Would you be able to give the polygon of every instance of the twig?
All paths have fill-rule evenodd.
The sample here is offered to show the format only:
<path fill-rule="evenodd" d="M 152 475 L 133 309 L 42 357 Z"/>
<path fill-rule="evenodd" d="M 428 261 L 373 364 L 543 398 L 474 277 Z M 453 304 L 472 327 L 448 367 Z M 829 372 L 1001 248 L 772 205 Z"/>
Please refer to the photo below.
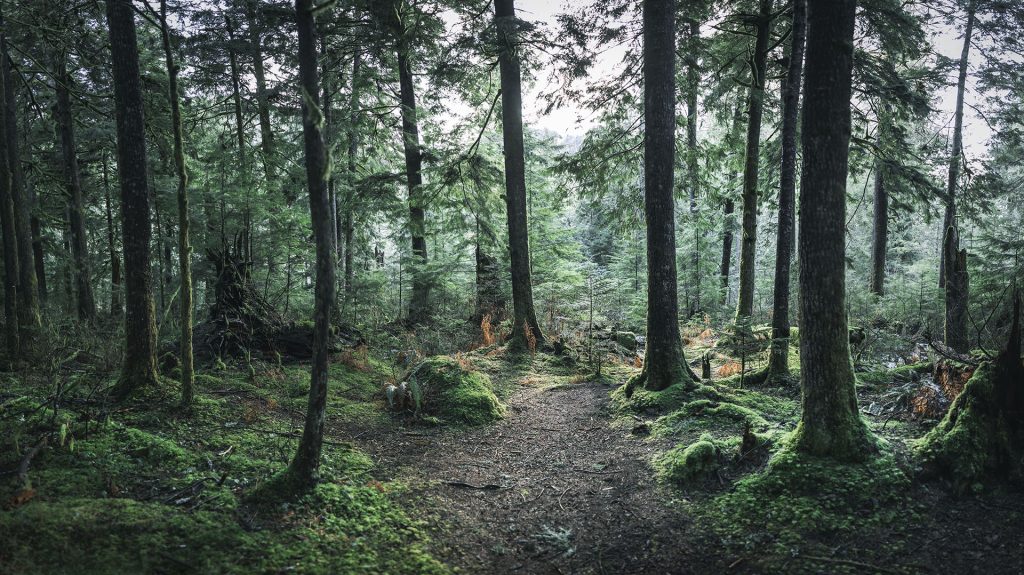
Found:
<path fill-rule="evenodd" d="M 492 484 L 476 485 L 460 481 L 444 481 L 444 484 L 454 487 L 465 488 L 479 490 L 498 490 L 508 488 L 504 486 L 496 484 Z"/>

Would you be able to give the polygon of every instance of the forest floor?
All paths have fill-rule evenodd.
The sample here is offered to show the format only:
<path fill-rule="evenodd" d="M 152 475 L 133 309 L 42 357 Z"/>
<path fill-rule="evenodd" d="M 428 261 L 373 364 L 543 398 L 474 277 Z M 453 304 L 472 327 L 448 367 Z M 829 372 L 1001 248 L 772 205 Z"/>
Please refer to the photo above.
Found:
<path fill-rule="evenodd" d="M 251 498 L 263 482 L 287 465 L 302 425 L 309 366 L 255 363 L 213 370 L 199 377 L 197 405 L 187 414 L 177 409 L 173 380 L 126 404 L 109 404 L 102 398 L 112 373 L 82 357 L 40 372 L 5 374 L 0 399 L 0 573 L 539 573 L 1024 573 L 1024 492 L 1005 485 L 974 486 L 962 496 L 942 482 L 918 482 L 910 444 L 934 423 L 875 407 L 894 404 L 907 370 L 861 373 L 859 397 L 867 424 L 886 442 L 878 462 L 848 467 L 823 460 L 786 458 L 783 437 L 798 422 L 798 392 L 794 385 L 771 387 L 724 377 L 694 391 L 637 392 L 629 401 L 616 391 L 635 368 L 623 364 L 606 366 L 602 378 L 563 358 L 540 354 L 511 356 L 494 349 L 455 355 L 458 365 L 485 374 L 507 409 L 495 424 L 467 427 L 438 425 L 439 421 L 388 412 L 381 383 L 403 379 L 403 370 L 367 355 L 347 354 L 332 366 L 322 486 L 297 502 L 268 504 Z M 693 446 L 707 447 L 710 458 L 693 468 Z M 27 468 L 28 487 L 17 470 L 36 446 Z M 744 451 L 744 435 L 757 438 L 757 448 Z"/>

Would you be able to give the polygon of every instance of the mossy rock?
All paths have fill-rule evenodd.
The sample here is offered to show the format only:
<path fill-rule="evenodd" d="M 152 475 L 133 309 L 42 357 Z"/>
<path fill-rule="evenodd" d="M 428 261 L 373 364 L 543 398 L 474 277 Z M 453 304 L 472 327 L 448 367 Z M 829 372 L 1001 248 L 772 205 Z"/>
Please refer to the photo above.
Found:
<path fill-rule="evenodd" d="M 488 375 L 472 369 L 455 359 L 447 356 L 435 356 L 423 360 L 410 374 L 408 380 L 418 415 L 439 417 L 443 422 L 458 425 L 480 425 L 490 423 L 502 418 L 505 413 L 505 406 L 498 400 Z"/>
<path fill-rule="evenodd" d="M 687 446 L 678 446 L 657 457 L 653 463 L 659 480 L 682 487 L 692 484 L 707 477 L 719 468 L 722 451 L 710 434 L 703 434 L 699 440 Z"/>

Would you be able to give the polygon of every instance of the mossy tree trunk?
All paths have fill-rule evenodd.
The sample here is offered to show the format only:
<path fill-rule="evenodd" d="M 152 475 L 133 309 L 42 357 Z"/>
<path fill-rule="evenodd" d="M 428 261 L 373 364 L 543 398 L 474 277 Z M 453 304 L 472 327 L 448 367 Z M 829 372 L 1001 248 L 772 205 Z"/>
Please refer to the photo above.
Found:
<path fill-rule="evenodd" d="M 799 254 L 800 260 L 800 330 L 802 417 L 792 441 L 792 447 L 801 452 L 845 460 L 860 460 L 868 456 L 874 444 L 858 412 L 854 376 L 849 349 L 849 337 L 845 301 L 845 225 L 849 143 L 851 134 L 851 81 L 856 0 L 810 0 L 808 4 L 808 25 L 803 126 L 803 165 L 801 182 Z"/>
<path fill-rule="evenodd" d="M 678 323 L 677 277 L 673 193 L 675 153 L 675 113 L 676 93 L 675 70 L 675 0 L 645 0 L 643 4 L 643 67 L 644 89 L 644 172 L 648 273 L 647 339 L 643 371 L 627 384 L 627 394 L 640 385 L 650 390 L 661 390 L 679 382 L 690 388 L 695 384 L 685 363 Z"/>
<path fill-rule="evenodd" d="M 183 406 L 189 406 L 193 402 L 194 390 L 193 325 L 193 288 L 192 283 L 188 183 L 189 179 L 185 161 L 178 81 L 179 69 L 175 61 L 167 21 L 167 0 L 160 0 L 160 23 L 162 44 L 169 78 L 169 90 L 168 94 L 171 111 L 174 167 L 178 179 L 176 192 L 179 222 L 178 229 L 178 239 L 180 282 L 180 323 L 181 401 Z"/>
<path fill-rule="evenodd" d="M 758 191 L 761 128 L 763 113 L 768 51 L 769 48 L 772 0 L 760 0 L 758 16 L 753 21 L 756 31 L 755 44 L 750 64 L 751 74 L 751 84 L 749 90 L 747 112 L 748 117 L 742 197 L 742 233 L 741 238 L 737 314 L 737 319 L 747 318 L 752 314 L 755 284 L 755 264 L 757 229 Z"/>
<path fill-rule="evenodd" d="M 328 384 L 330 319 L 336 291 L 336 262 L 334 256 L 334 239 L 327 186 L 324 176 L 327 163 L 327 154 L 321 129 L 322 114 L 320 110 L 317 62 L 316 31 L 313 0 L 295 0 L 299 47 L 299 75 L 303 105 L 303 130 L 307 183 L 310 199 L 310 208 L 316 251 L 316 270 L 313 351 L 311 383 L 304 428 L 297 452 L 289 467 L 294 484 L 301 488 L 309 488 L 318 481 L 323 437 Z"/>
<path fill-rule="evenodd" d="M 943 258 L 946 262 L 944 293 L 945 312 L 944 323 L 944 343 L 950 348 L 959 353 L 967 353 L 970 348 L 968 324 L 969 278 L 967 267 L 967 251 L 960 248 L 958 228 L 954 225 L 947 229 L 944 239 L 943 250 Z"/>
<path fill-rule="evenodd" d="M 121 190 L 122 242 L 124 252 L 126 317 L 125 322 L 126 347 L 122 374 L 116 393 L 123 398 L 141 386 L 156 384 L 156 329 L 150 256 L 151 230 L 145 135 L 138 49 L 133 9 L 130 0 L 107 0 L 106 9 L 111 47 L 116 119 L 118 170 Z"/>
<path fill-rule="evenodd" d="M 525 157 L 522 116 L 521 74 L 516 20 L 513 0 L 495 0 L 495 21 L 499 36 L 498 41 L 501 88 L 507 218 L 513 303 L 513 318 L 512 345 L 527 346 L 526 330 L 531 331 L 533 346 L 541 344 L 544 340 L 536 314 L 533 299 L 527 217 L 527 202 L 525 172 Z"/>
<path fill-rule="evenodd" d="M 791 44 L 786 78 L 783 83 L 783 106 L 780 181 L 776 259 L 773 300 L 772 337 L 769 359 L 769 377 L 787 376 L 789 372 L 790 318 L 789 308 L 791 267 L 793 255 L 795 225 L 794 220 L 797 160 L 796 156 L 800 98 L 806 30 L 806 0 L 792 0 L 792 12 Z"/>

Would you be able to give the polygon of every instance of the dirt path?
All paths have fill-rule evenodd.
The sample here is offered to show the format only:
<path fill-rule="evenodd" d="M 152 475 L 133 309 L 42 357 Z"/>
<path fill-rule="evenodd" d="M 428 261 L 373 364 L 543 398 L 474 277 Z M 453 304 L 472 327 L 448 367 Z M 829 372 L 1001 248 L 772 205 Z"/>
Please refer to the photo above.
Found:
<path fill-rule="evenodd" d="M 594 382 L 552 388 L 522 387 L 508 399 L 509 416 L 497 425 L 469 431 L 389 430 L 359 443 L 378 460 L 390 478 L 402 479 L 412 484 L 412 496 L 432 521 L 438 555 L 466 573 L 678 573 L 715 571 L 714 554 L 697 540 L 689 518 L 664 503 L 671 494 L 654 483 L 648 462 L 658 445 L 636 439 L 626 430 L 611 428 L 608 387 Z"/>

